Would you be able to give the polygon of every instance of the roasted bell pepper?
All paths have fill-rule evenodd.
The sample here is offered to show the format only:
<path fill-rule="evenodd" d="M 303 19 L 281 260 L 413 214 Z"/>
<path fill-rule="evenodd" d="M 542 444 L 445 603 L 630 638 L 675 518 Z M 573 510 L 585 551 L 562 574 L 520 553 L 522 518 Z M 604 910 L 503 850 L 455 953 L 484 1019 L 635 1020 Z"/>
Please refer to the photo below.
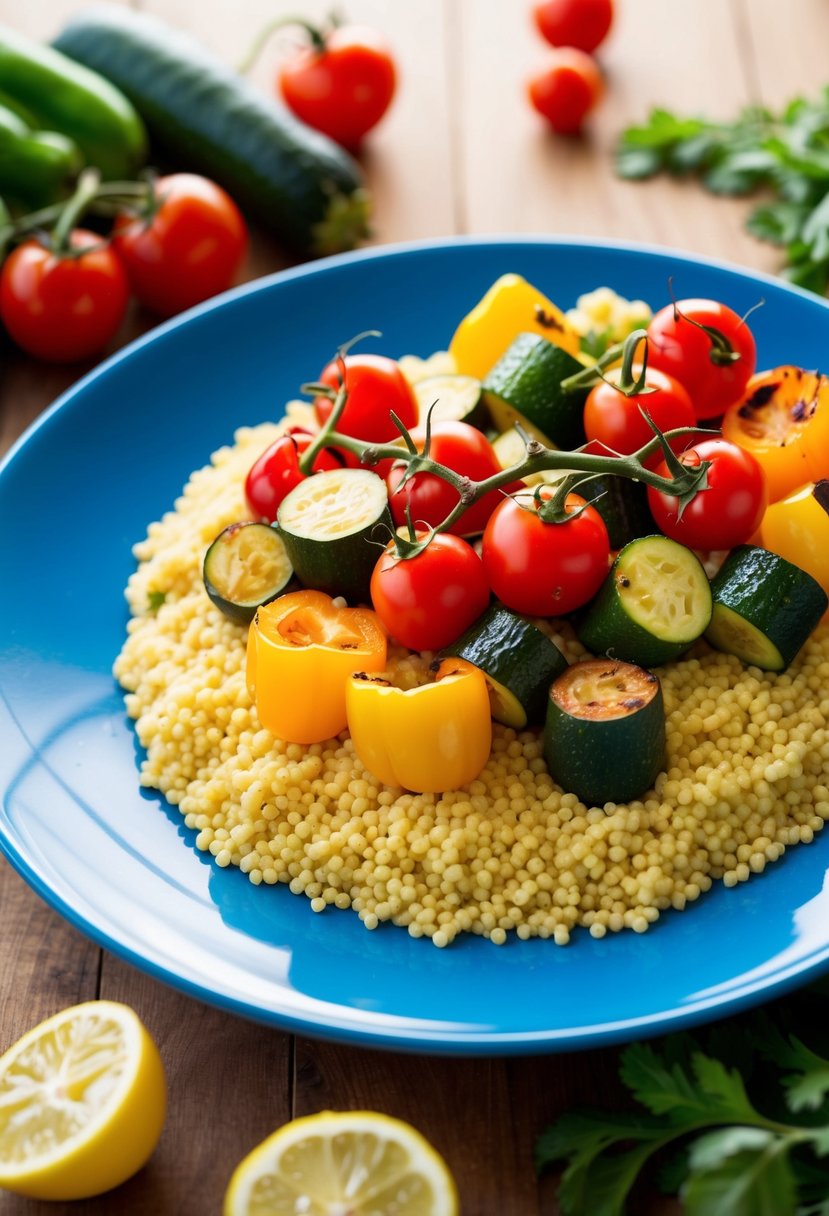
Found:
<path fill-rule="evenodd" d="M 518 335 L 525 332 L 538 334 L 575 357 L 579 353 L 579 337 L 561 310 L 521 276 L 511 273 L 500 277 L 468 315 L 463 318 L 453 336 L 449 350 L 454 359 L 457 372 L 483 380 Z"/>
<path fill-rule="evenodd" d="M 490 755 L 492 729 L 489 697 L 484 673 L 463 659 L 444 659 L 436 670 L 434 682 L 407 690 L 397 688 L 388 681 L 362 671 L 349 678 L 346 697 L 348 725 L 356 753 L 366 768 L 382 783 L 416 792 L 436 793 L 464 786 L 476 778 Z"/>
<path fill-rule="evenodd" d="M 0 102 L 0 192 L 8 198 L 26 207 L 40 207 L 55 201 L 68 193 L 76 176 L 83 165 L 83 157 L 74 142 L 60 132 L 34 130 L 17 110 Z"/>
<path fill-rule="evenodd" d="M 792 493 L 767 507 L 760 528 L 759 544 L 809 573 L 829 595 L 829 480 L 822 480 L 815 483 L 807 483 Z"/>
<path fill-rule="evenodd" d="M 144 161 L 147 148 L 147 137 L 142 121 L 128 99 L 107 80 L 52 48 L 32 40 L 4 25 L 0 30 L 0 91 L 27 109 L 39 127 L 64 134 L 77 144 L 88 164 L 98 168 L 104 180 L 131 178 Z"/>
<path fill-rule="evenodd" d="M 247 682 L 263 726 L 285 741 L 301 744 L 319 743 L 336 735 L 346 727 L 346 684 L 354 671 L 381 671 L 386 664 L 387 638 L 377 615 L 370 609 L 338 608 L 330 596 L 318 591 L 307 590 L 288 594 L 259 608 L 249 630 L 247 654 Z"/>

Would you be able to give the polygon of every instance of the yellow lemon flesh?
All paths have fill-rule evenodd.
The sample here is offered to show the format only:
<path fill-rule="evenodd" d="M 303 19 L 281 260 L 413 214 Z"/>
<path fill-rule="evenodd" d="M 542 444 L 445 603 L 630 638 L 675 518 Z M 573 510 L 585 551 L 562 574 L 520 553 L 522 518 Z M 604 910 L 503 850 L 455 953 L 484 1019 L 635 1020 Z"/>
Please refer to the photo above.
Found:
<path fill-rule="evenodd" d="M 418 1131 L 404 1122 L 379 1113 L 362 1111 L 326 1112 L 290 1121 L 253 1150 L 235 1170 L 225 1197 L 224 1216 L 326 1216 L 458 1216 L 458 1198 L 453 1179 L 444 1161 Z"/>
<path fill-rule="evenodd" d="M 141 1168 L 151 1154 L 161 1133 L 166 1110 L 166 1087 L 162 1063 L 155 1044 L 133 1010 L 116 1002 L 100 1000 L 69 1007 L 30 1030 L 0 1058 L 0 1187 L 35 1199 L 68 1200 L 93 1196 L 117 1186 Z"/>

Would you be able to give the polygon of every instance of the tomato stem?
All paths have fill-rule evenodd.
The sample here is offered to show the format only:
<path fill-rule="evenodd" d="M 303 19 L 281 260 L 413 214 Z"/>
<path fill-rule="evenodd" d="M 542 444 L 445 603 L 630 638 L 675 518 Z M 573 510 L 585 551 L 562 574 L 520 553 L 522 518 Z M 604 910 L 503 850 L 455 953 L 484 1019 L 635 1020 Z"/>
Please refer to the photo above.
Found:
<path fill-rule="evenodd" d="M 237 72 L 244 77 L 251 71 L 272 35 L 282 28 L 290 26 L 301 27 L 309 37 L 312 50 L 317 54 L 325 53 L 327 32 L 302 17 L 289 16 L 271 21 L 260 30 L 254 39 L 246 55 L 237 67 Z"/>
<path fill-rule="evenodd" d="M 100 184 L 100 175 L 97 169 L 87 168 L 79 176 L 75 191 L 63 206 L 52 233 L 51 243 L 53 252 L 60 257 L 70 252 L 70 243 L 72 231 L 96 195 Z"/>

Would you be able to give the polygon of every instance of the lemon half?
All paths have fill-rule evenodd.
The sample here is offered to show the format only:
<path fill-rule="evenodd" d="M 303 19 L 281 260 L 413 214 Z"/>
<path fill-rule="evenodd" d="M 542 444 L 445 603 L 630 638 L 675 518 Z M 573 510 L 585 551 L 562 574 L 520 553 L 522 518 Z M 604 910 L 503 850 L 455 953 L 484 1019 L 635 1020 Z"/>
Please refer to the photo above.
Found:
<path fill-rule="evenodd" d="M 444 1161 L 423 1136 L 407 1123 L 379 1113 L 366 1111 L 324 1112 L 290 1121 L 253 1150 L 235 1170 L 225 1197 L 224 1216 L 377 1216 L 458 1216 L 458 1201 L 454 1181 Z"/>
<path fill-rule="evenodd" d="M 30 1030 L 0 1058 L 0 1186 L 31 1198 L 66 1200 L 90 1197 L 115 1187 L 135 1173 L 148 1159 L 160 1137 L 166 1109 L 166 1085 L 159 1051 L 135 1012 L 123 1004 L 99 999 L 68 1008 Z"/>

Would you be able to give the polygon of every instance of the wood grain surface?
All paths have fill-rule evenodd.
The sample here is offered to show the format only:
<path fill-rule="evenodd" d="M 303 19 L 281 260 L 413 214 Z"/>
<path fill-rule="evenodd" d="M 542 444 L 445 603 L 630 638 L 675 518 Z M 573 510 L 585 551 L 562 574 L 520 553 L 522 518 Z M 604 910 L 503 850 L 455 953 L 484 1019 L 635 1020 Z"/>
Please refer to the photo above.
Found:
<path fill-rule="evenodd" d="M 523 81 L 545 58 L 545 48 L 529 23 L 529 0 L 347 0 L 348 16 L 384 29 L 399 56 L 401 84 L 394 108 L 372 139 L 363 160 L 376 203 L 375 243 L 469 232 L 576 233 L 669 245 L 773 272 L 777 254 L 742 232 L 745 202 L 708 197 L 693 185 L 657 180 L 644 185 L 619 182 L 612 173 L 612 149 L 618 131 L 654 104 L 726 118 L 750 100 L 775 105 L 798 93 L 813 94 L 825 83 L 829 9 L 823 0 L 696 0 L 692 6 L 658 0 L 617 0 L 618 22 L 600 57 L 607 76 L 606 100 L 583 141 L 552 138 L 524 100 Z M 290 1116 L 328 1108 L 373 1108 L 409 1119 L 442 1151 L 457 1179 L 466 1216 L 555 1216 L 554 1180 L 537 1181 L 531 1160 L 534 1137 L 555 1116 L 582 1103 L 615 1106 L 625 1103 L 616 1078 L 616 1052 L 607 1050 L 526 1059 L 462 1060 L 381 1053 L 301 1039 L 246 1023 L 167 989 L 86 940 L 37 898 L 4 861 L 0 866 L 0 1050 L 42 1018 L 69 1004 L 98 995 L 125 1001 L 138 1011 L 158 1041 L 167 1069 L 171 1096 L 168 1122 L 156 1155 L 137 1177 L 109 1196 L 69 1205 L 33 1203 L 0 1193 L 0 1216 L 45 1216 L 62 1210 L 84 1216 L 206 1216 L 218 1212 L 230 1172 L 243 1154 Z M 330 7 L 319 0 L 145 0 L 138 4 L 198 34 L 230 63 L 239 60 L 258 28 L 275 16 L 297 10 L 319 17 Z M 0 451 L 4 449 L 86 366 L 44 367 L 3 342 L 0 388 Z M 0 0 L 1 19 L 37 37 L 48 38 L 81 6 L 74 0 Z M 275 241 L 256 232 L 243 277 L 252 278 L 286 265 Z M 134 309 L 114 345 L 121 345 L 154 324 L 152 318 Z M 255 70 L 261 87 L 270 88 L 280 46 L 273 44 Z M 644 1194 L 636 1211 L 663 1214 L 678 1211 L 672 1200 Z"/>

